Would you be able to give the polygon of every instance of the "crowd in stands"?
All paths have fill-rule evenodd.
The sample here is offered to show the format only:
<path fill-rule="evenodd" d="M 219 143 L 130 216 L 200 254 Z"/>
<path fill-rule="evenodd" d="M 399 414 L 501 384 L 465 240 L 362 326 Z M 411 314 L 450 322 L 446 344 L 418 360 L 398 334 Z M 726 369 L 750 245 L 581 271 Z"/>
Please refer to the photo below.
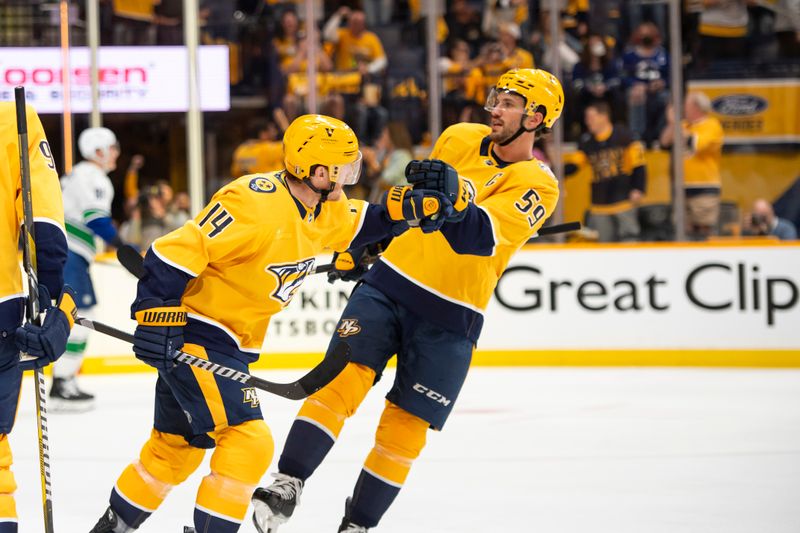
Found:
<path fill-rule="evenodd" d="M 510 67 L 551 69 L 558 54 L 567 101 L 563 121 L 565 140 L 585 145 L 591 138 L 599 142 L 585 118 L 600 109 L 626 141 L 637 143 L 635 150 L 660 148 L 670 127 L 670 63 L 680 61 L 688 78 L 712 75 L 737 76 L 781 67 L 797 70 L 800 60 L 800 7 L 798 0 L 686 0 L 681 4 L 682 56 L 676 59 L 669 52 L 668 4 L 643 0 L 564 0 L 561 5 L 559 33 L 554 40 L 549 23 L 548 0 L 439 0 L 436 25 L 443 90 L 442 110 L 443 126 L 461 121 L 485 121 L 484 102 L 488 88 Z M 232 157 L 230 178 L 277 161 L 281 133 L 296 116 L 304 114 L 309 87 L 308 60 L 313 57 L 319 112 L 345 120 L 354 128 L 364 148 L 365 177 L 354 195 L 370 198 L 401 178 L 403 164 L 432 143 L 427 128 L 426 2 L 373 0 L 315 1 L 316 21 L 305 20 L 304 1 L 254 0 L 200 0 L 201 42 L 228 44 L 231 56 L 231 91 L 233 98 L 259 96 L 267 104 Z M 100 0 L 103 45 L 170 45 L 183 43 L 182 0 Z M 8 39 L 45 39 L 42 29 L 0 32 L 1 44 L 15 44 Z M 83 2 L 79 1 L 74 44 L 81 44 Z M 38 2 L 10 0 L 4 8 L 7 14 Z M 538 151 L 546 161 L 546 144 Z"/>

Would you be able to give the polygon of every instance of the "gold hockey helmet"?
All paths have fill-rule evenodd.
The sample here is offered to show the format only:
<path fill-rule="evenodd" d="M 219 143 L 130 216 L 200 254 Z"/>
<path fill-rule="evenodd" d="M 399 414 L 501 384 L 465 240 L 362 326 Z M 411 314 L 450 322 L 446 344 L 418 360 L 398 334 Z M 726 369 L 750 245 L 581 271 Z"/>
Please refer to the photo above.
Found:
<path fill-rule="evenodd" d="M 498 98 L 501 93 L 514 93 L 523 97 L 525 101 L 525 114 L 532 116 L 541 105 L 546 110 L 543 125 L 550 129 L 562 113 L 564 102 L 564 93 L 561 85 L 557 78 L 548 72 L 540 69 L 512 69 L 503 74 L 489 93 L 484 107 L 488 111 L 492 111 L 498 102 Z"/>
<path fill-rule="evenodd" d="M 356 183 L 360 176 L 362 157 L 356 135 L 350 127 L 342 121 L 329 116 L 308 114 L 301 116 L 294 120 L 286 130 L 283 138 L 286 170 L 298 179 L 305 180 L 311 178 L 313 166 L 320 165 L 327 167 L 331 184 L 351 185 Z"/>

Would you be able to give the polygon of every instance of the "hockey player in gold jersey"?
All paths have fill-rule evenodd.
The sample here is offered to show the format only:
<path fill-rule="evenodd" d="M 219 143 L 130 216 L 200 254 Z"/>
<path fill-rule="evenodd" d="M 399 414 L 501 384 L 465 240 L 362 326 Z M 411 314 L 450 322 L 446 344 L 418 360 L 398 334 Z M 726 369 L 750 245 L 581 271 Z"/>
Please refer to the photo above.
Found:
<path fill-rule="evenodd" d="M 339 532 L 362 533 L 377 525 L 403 485 L 412 464 L 424 446 L 428 429 L 441 430 L 460 392 L 483 324 L 483 313 L 497 283 L 512 255 L 536 233 L 555 208 L 559 193 L 558 183 L 548 167 L 532 157 L 535 134 L 553 125 L 563 109 L 563 92 L 557 78 L 542 70 L 520 69 L 504 73 L 490 92 L 485 107 L 491 114 L 490 126 L 465 123 L 453 125 L 438 138 L 429 161 L 411 162 L 406 172 L 409 183 L 450 183 L 444 190 L 457 191 L 454 210 L 439 232 L 427 234 L 413 229 L 394 239 L 352 294 L 328 349 L 346 339 L 352 351 L 351 361 L 336 379 L 304 402 L 286 440 L 272 485 L 254 492 L 254 521 L 260 533 L 272 533 L 292 515 L 304 484 L 335 443 L 346 419 L 353 414 L 392 356 L 397 353 L 397 373 L 376 433 L 375 444 L 365 461 L 351 498 L 347 501 Z"/>
<path fill-rule="evenodd" d="M 20 161 L 14 103 L 0 102 L 0 144 L 3 156 L 0 162 L 0 280 L 0 533 L 13 533 L 17 531 L 17 518 L 14 499 L 16 484 L 11 470 L 12 458 L 8 438 L 16 415 L 23 370 L 47 365 L 63 354 L 73 319 L 71 313 L 74 307 L 71 295 L 63 290 L 63 268 L 68 254 L 60 186 L 53 157 L 38 116 L 32 107 L 27 106 L 28 152 L 31 180 L 31 201 L 33 213 L 39 294 L 31 296 L 39 299 L 40 309 L 47 313 L 41 326 L 30 324 L 21 327 L 25 302 L 20 267 L 17 253 L 23 214 Z M 20 350 L 37 358 L 20 363 Z M 56 297 L 57 303 L 54 308 L 50 295 Z"/>
<path fill-rule="evenodd" d="M 172 487 L 184 481 L 199 465 L 207 448 L 214 448 L 210 472 L 199 485 L 194 514 L 195 531 L 222 533 L 238 531 L 254 488 L 270 464 L 274 446 L 253 389 L 186 365 L 172 365 L 175 349 L 245 372 L 258 357 L 270 318 L 287 306 L 306 277 L 313 271 L 315 256 L 326 250 L 345 250 L 407 231 L 409 219 L 430 231 L 436 231 L 452 213 L 451 203 L 440 192 L 405 189 L 400 196 L 385 197 L 381 205 L 346 199 L 341 187 L 358 181 L 362 159 L 354 132 L 340 120 L 318 115 L 306 115 L 295 120 L 284 133 L 285 169 L 242 177 L 220 189 L 197 218 L 154 242 L 144 258 L 145 275 L 139 283 L 131 314 L 138 322 L 133 350 L 138 358 L 158 369 L 153 430 L 139 457 L 123 471 L 111 493 L 109 508 L 91 532 L 95 533 L 132 532 L 158 507 Z"/>

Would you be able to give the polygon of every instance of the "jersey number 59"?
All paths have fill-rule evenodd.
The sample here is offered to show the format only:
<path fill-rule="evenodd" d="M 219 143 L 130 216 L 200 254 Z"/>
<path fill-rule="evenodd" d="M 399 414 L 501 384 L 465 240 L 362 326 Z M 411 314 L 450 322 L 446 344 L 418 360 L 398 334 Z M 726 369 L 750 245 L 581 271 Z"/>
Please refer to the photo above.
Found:
<path fill-rule="evenodd" d="M 529 189 L 514 205 L 521 213 L 526 215 L 530 227 L 533 228 L 535 224 L 544 218 L 546 214 L 546 208 L 540 203 L 541 199 L 537 192 L 533 189 Z"/>

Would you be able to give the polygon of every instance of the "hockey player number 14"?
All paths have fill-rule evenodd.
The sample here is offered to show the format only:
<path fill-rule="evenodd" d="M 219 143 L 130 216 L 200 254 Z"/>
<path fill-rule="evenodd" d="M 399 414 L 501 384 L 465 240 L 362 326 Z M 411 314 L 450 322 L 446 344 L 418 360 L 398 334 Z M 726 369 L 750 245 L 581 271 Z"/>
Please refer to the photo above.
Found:
<path fill-rule="evenodd" d="M 212 228 L 208 235 L 209 238 L 213 238 L 223 231 L 235 220 L 233 216 L 229 214 L 225 208 L 224 209 L 218 201 L 210 209 L 200 222 L 199 226 L 205 230 L 208 223 Z"/>
<path fill-rule="evenodd" d="M 540 204 L 541 199 L 537 192 L 533 189 L 529 189 L 514 205 L 519 211 L 527 216 L 527 219 L 531 228 L 539 221 L 544 218 L 546 214 L 546 210 L 544 206 Z"/>

